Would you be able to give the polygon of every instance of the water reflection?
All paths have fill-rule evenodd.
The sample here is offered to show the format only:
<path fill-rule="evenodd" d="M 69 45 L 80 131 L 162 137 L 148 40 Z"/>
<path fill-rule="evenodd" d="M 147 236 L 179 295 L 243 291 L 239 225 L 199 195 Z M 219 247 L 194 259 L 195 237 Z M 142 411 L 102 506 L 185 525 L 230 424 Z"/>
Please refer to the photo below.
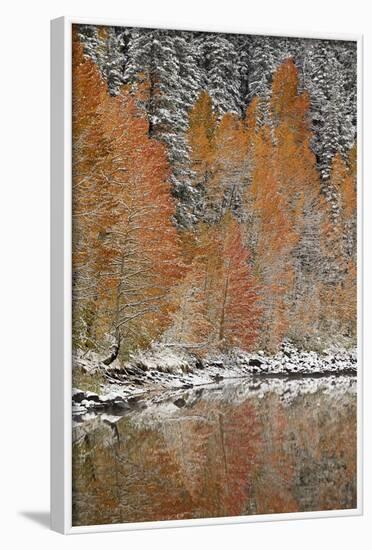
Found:
<path fill-rule="evenodd" d="M 164 394 L 140 402 L 138 409 L 122 417 L 106 414 L 76 419 L 73 432 L 73 525 L 82 525 L 259 514 L 356 508 L 356 380 L 351 378 L 305 380 L 238 381 L 192 391 Z"/>

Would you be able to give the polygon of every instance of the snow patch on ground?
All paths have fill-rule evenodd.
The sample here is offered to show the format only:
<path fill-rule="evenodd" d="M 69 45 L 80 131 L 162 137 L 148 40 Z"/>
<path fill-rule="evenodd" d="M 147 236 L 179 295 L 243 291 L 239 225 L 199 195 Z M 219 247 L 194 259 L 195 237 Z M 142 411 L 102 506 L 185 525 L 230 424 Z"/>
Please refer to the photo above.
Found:
<path fill-rule="evenodd" d="M 107 411 L 114 414 L 123 414 L 145 403 L 144 398 L 151 399 L 164 396 L 168 391 L 175 392 L 206 386 L 218 385 L 222 380 L 245 379 L 250 380 L 249 390 L 259 396 L 264 395 L 265 386 L 270 378 L 270 388 L 279 388 L 284 393 L 291 394 L 291 384 L 299 391 L 317 391 L 316 379 L 328 379 L 327 384 L 331 389 L 337 379 L 342 377 L 346 380 L 357 375 L 357 357 L 356 350 L 347 350 L 336 347 L 326 349 L 321 353 L 299 350 L 289 342 L 284 342 L 279 352 L 270 356 L 261 351 L 254 353 L 247 353 L 240 350 L 232 350 L 228 354 L 212 353 L 203 358 L 184 350 L 180 350 L 161 344 L 154 345 L 148 350 L 133 354 L 128 361 L 122 364 L 115 362 L 111 367 L 104 367 L 97 356 L 93 354 L 89 357 L 76 355 L 74 368 L 83 368 L 85 372 L 93 375 L 97 372 L 104 373 L 107 382 L 103 387 L 100 395 L 90 392 L 83 392 L 77 388 L 72 390 L 73 416 L 80 416 L 89 411 Z"/>

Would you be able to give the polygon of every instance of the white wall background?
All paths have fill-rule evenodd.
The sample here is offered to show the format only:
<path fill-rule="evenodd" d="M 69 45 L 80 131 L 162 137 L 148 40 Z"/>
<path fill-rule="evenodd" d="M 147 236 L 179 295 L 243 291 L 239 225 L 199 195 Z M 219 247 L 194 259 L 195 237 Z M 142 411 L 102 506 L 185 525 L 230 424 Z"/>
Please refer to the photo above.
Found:
<path fill-rule="evenodd" d="M 217 0 L 136 0 L 132 2 L 108 0 L 56 0 L 52 2 L 9 0 L 2 5 L 0 85 L 2 114 L 0 120 L 1 160 L 1 190 L 3 194 L 0 204 L 1 242 L 0 254 L 1 328 L 0 403 L 4 405 L 0 433 L 1 459 L 0 512 L 0 540 L 3 548 L 80 548 L 86 545 L 91 549 L 106 547 L 181 549 L 188 548 L 225 548 L 326 549 L 371 548 L 366 537 L 372 533 L 372 481 L 371 470 L 372 398 L 371 311 L 372 304 L 370 239 L 372 234 L 371 197 L 371 144 L 372 64 L 371 55 L 372 31 L 368 24 L 368 2 L 364 0 L 295 0 L 268 0 L 262 1 L 232 0 L 221 2 Z M 84 16 L 126 19 L 130 22 L 155 24 L 221 27 L 301 32 L 365 33 L 365 39 L 365 283 L 365 466 L 365 513 L 363 517 L 163 530 L 144 532 L 79 535 L 66 538 L 48 530 L 46 526 L 49 503 L 49 19 L 65 14 Z"/>

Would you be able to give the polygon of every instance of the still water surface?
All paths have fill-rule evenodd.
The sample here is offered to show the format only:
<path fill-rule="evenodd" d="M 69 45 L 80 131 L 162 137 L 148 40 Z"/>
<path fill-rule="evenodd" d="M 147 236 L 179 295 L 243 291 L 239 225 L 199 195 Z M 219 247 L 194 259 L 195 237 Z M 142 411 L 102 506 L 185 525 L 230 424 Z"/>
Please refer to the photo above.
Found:
<path fill-rule="evenodd" d="M 167 394 L 138 402 L 138 409 L 120 417 L 113 414 L 91 415 L 75 419 L 73 433 L 73 525 L 87 525 L 177 519 L 198 518 L 323 510 L 356 508 L 356 379 L 343 377 L 338 379 L 298 380 L 237 381 L 199 389 Z"/>

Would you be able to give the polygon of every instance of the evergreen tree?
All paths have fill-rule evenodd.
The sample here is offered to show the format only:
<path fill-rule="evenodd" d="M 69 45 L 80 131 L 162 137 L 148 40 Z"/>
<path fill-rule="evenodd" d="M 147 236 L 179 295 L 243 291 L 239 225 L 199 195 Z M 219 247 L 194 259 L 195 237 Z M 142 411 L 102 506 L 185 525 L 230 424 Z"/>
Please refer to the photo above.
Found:
<path fill-rule="evenodd" d="M 138 86 L 140 82 L 145 84 L 145 91 L 142 105 L 149 118 L 149 135 L 166 144 L 171 168 L 171 174 L 170 179 L 174 196 L 178 199 L 177 219 L 180 225 L 187 226 L 194 222 L 198 199 L 197 192 L 191 182 L 192 175 L 189 162 L 189 154 L 186 137 L 188 126 L 188 112 L 195 100 L 198 92 L 198 81 L 200 77 L 191 46 L 189 34 L 169 31 L 141 31 L 133 31 L 128 48 L 128 62 L 125 75 L 125 81 Z"/>
<path fill-rule="evenodd" d="M 342 45 L 325 41 L 317 41 L 308 47 L 304 61 L 304 84 L 310 95 L 311 104 L 312 127 L 314 135 L 312 145 L 318 159 L 318 163 L 323 181 L 326 182 L 330 176 L 331 165 L 334 155 L 338 152 L 346 159 L 355 139 L 356 125 L 355 115 L 356 111 L 356 68 L 355 49 L 351 43 L 345 51 Z"/>
<path fill-rule="evenodd" d="M 96 27 L 89 25 L 80 25 L 78 35 L 84 46 L 85 53 L 97 64 L 103 77 L 108 83 L 109 90 L 112 95 L 117 95 L 121 86 L 124 81 L 124 70 L 126 59 L 127 36 L 130 32 L 125 29 L 123 30 L 119 27 Z"/>
<path fill-rule="evenodd" d="M 203 41 L 202 53 L 205 60 L 206 80 L 207 90 L 211 97 L 214 106 L 217 112 L 220 116 L 227 112 L 232 112 L 240 115 L 242 111 L 242 106 L 240 92 L 240 79 L 238 57 L 238 53 L 232 40 L 227 36 L 219 34 L 207 34 Z"/>

